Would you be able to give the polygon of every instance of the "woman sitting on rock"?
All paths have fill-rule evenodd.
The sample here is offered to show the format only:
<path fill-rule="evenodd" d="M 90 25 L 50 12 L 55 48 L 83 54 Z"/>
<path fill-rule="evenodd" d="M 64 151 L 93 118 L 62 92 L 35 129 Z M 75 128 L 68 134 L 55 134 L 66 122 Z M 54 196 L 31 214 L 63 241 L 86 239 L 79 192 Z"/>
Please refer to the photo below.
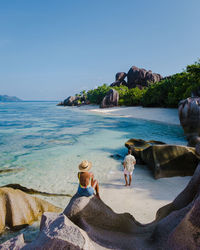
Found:
<path fill-rule="evenodd" d="M 92 167 L 92 163 L 86 160 L 84 160 L 79 164 L 79 168 L 80 172 L 78 172 L 79 184 L 78 190 L 78 194 L 81 196 L 86 196 L 88 197 L 94 194 L 96 190 L 96 195 L 100 200 L 99 191 L 99 185 L 97 181 L 98 180 L 94 180 L 94 176 L 93 173 L 89 172 L 88 172 L 91 168 Z"/>

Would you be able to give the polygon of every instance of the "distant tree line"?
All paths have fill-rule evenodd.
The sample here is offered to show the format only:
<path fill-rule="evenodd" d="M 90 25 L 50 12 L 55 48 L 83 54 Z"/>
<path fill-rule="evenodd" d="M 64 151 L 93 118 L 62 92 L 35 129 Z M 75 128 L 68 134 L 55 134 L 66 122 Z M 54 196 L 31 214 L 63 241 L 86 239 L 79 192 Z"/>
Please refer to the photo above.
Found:
<path fill-rule="evenodd" d="M 191 65 L 188 65 L 184 71 L 165 78 L 159 82 L 154 83 L 143 89 L 139 89 L 138 87 L 129 89 L 127 86 L 111 87 L 119 92 L 119 105 L 133 106 L 140 105 L 147 107 L 177 107 L 180 100 L 190 97 L 192 93 L 195 95 L 200 95 L 200 60 Z M 106 94 L 111 88 L 110 86 L 104 84 L 96 88 L 88 91 L 87 92 L 83 91 L 80 93 L 84 94 L 88 101 L 93 104 L 100 104 Z"/>

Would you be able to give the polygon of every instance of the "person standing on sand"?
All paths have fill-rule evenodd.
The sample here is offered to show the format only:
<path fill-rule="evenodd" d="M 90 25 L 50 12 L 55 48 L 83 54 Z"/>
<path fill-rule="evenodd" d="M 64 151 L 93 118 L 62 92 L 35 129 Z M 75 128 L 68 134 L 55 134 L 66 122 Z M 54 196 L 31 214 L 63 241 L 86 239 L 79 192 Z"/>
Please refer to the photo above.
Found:
<path fill-rule="evenodd" d="M 96 193 L 97 198 L 101 199 L 100 198 L 99 191 L 99 185 L 97 181 L 97 180 L 94 179 L 94 177 L 93 173 L 89 172 L 88 172 L 91 168 L 92 167 L 92 163 L 86 160 L 84 160 L 79 164 L 79 168 L 80 172 L 78 172 L 79 186 L 77 191 L 80 196 L 84 196 L 88 197 L 91 196 Z"/>
<path fill-rule="evenodd" d="M 136 163 L 135 157 L 132 155 L 130 154 L 132 153 L 130 148 L 129 150 L 128 148 L 128 154 L 124 159 L 123 163 L 124 171 L 125 182 L 125 186 L 131 185 L 132 178 L 132 174 L 134 169 L 134 166 Z M 128 184 L 127 175 L 129 175 L 129 182 Z"/>

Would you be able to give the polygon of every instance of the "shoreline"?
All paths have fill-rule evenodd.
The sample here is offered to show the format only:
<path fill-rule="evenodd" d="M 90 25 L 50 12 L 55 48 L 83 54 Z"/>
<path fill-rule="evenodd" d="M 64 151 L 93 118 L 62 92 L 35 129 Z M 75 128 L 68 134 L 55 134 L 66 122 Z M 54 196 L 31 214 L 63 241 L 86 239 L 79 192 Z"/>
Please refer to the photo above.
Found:
<path fill-rule="evenodd" d="M 79 110 L 81 110 L 93 113 L 121 117 L 140 119 L 157 122 L 165 123 L 173 125 L 179 125 L 180 127 L 180 123 L 178 115 L 178 109 L 174 108 L 156 108 L 158 107 L 152 108 L 138 106 L 124 107 L 126 106 L 107 108 L 102 109 L 98 107 L 100 106 L 94 105 L 86 105 L 88 106 L 83 106 L 79 107 Z M 171 119 L 169 121 L 169 117 L 170 115 Z"/>
<path fill-rule="evenodd" d="M 100 195 L 102 200 L 113 210 L 117 213 L 129 213 L 139 222 L 143 224 L 151 223 L 155 219 L 156 213 L 158 209 L 172 202 L 176 197 L 187 185 L 191 178 L 191 176 L 182 177 L 178 177 L 162 178 L 155 180 L 152 175 L 151 171 L 149 169 L 146 165 L 140 165 L 136 164 L 135 169 L 133 173 L 132 183 L 130 187 L 125 187 L 124 185 L 125 183 L 122 164 L 121 166 L 121 170 L 117 169 L 113 172 L 109 173 L 109 180 L 105 183 L 100 183 Z"/>
<path fill-rule="evenodd" d="M 99 166 L 103 165 L 104 170 L 96 169 L 95 175 L 98 181 L 98 175 L 104 174 L 103 181 L 100 181 L 100 195 L 103 201 L 112 209 L 117 213 L 122 213 L 129 212 L 134 218 L 141 223 L 148 223 L 154 220 L 157 210 L 161 207 L 171 202 L 183 189 L 187 184 L 191 177 L 182 177 L 164 178 L 155 180 L 147 166 L 141 165 L 136 165 L 134 173 L 131 187 L 124 187 L 124 181 L 123 168 L 121 164 L 121 160 L 116 160 L 110 157 L 111 154 L 118 153 L 116 144 L 122 150 L 124 155 L 126 150 L 123 143 L 124 139 L 121 138 L 123 131 L 107 130 L 102 127 L 97 131 L 101 134 L 96 137 L 84 136 L 79 138 L 79 144 L 85 145 L 89 146 L 87 151 L 80 149 L 77 153 L 74 149 L 78 146 L 69 145 L 70 153 L 69 158 L 65 155 L 59 153 L 57 158 L 52 158 L 53 160 L 57 159 L 60 170 L 64 169 L 63 158 L 68 165 L 68 161 L 77 166 L 81 158 L 91 159 L 95 166 Z M 91 120 L 94 127 L 93 120 L 101 120 L 100 124 L 107 122 L 97 116 L 107 116 L 123 118 L 128 117 L 131 119 L 140 119 L 158 122 L 169 123 L 169 119 L 173 125 L 177 125 L 178 118 L 176 109 L 153 108 L 131 107 L 120 107 L 105 109 L 99 109 L 98 106 L 90 105 L 78 107 L 69 107 L 69 110 L 82 113 Z M 77 178 L 68 179 L 64 176 L 62 171 L 57 171 L 57 178 L 58 182 L 54 184 L 54 175 L 51 175 L 51 171 L 58 170 L 57 166 L 53 164 L 48 178 L 44 179 L 42 185 L 37 178 L 32 177 L 37 177 L 38 172 L 46 168 L 39 168 L 32 172 L 33 168 L 29 167 L 32 178 L 35 182 L 31 187 L 40 190 L 47 190 L 52 193 L 54 189 L 61 193 L 65 191 L 57 183 L 68 181 L 70 186 L 69 191 L 75 190 Z M 54 204 L 65 208 L 69 202 L 69 198 L 48 197 L 44 199 Z M 29 187 L 26 180 L 20 179 L 20 184 Z M 71 127 L 68 128 L 63 131 L 63 135 L 66 133 L 71 133 Z M 66 119 L 67 108 L 64 112 L 59 112 L 63 115 L 62 119 Z M 97 149 L 98 158 L 93 158 Z M 72 169 L 74 176 L 76 176 L 76 169 Z M 35 153 L 34 159 L 41 156 Z M 49 186 L 50 179 L 54 185 Z M 48 155 L 47 162 L 51 163 L 49 159 L 50 155 Z M 21 171 L 17 174 L 21 177 Z M 12 177 L 6 177 L 7 181 Z M 172 119 L 170 114 L 173 114 L 172 117 L 177 117 Z M 132 126 L 129 132 L 132 133 Z M 28 236 L 31 231 L 27 231 Z M 114 140 L 112 143 L 109 139 Z M 73 116 L 80 114 L 72 114 Z M 167 119 L 163 119 L 166 115 Z M 65 185 L 65 189 L 69 186 Z M 149 112 L 153 110 L 156 112 Z M 57 107 L 55 109 L 61 109 Z M 88 131 L 86 127 L 86 132 Z M 127 128 L 125 132 L 127 133 Z"/>
<path fill-rule="evenodd" d="M 175 198 L 186 186 L 190 180 L 192 176 L 163 178 L 155 180 L 147 165 L 135 165 L 135 169 L 133 174 L 133 178 L 131 187 L 125 187 L 123 168 L 119 159 L 116 168 L 108 173 L 108 179 L 103 183 L 100 182 L 100 195 L 103 201 L 113 210 L 118 213 L 123 213 L 127 212 L 134 216 L 137 221 L 144 224 L 152 222 L 155 218 L 158 209 L 167 204 L 172 202 Z M 127 107 L 117 107 L 101 109 L 96 105 L 80 106 L 79 110 L 89 113 L 103 115 L 103 116 L 120 117 L 124 117 L 132 119 L 140 119 L 162 123 L 178 126 L 180 126 L 178 115 L 178 109 L 160 108 Z"/>
<path fill-rule="evenodd" d="M 100 193 L 103 201 L 117 213 L 123 213 L 127 212 L 134 216 L 136 220 L 142 223 L 151 223 L 155 218 L 157 210 L 163 206 L 173 201 L 178 194 L 184 189 L 190 180 L 192 176 L 163 178 L 156 180 L 154 179 L 150 170 L 146 165 L 136 165 L 134 170 L 132 183 L 131 187 L 125 187 L 123 168 L 119 160 L 118 166 L 114 171 L 110 171 L 107 182 L 105 183 L 100 183 Z M 124 117 L 132 119 L 140 119 L 173 125 L 177 125 L 180 126 L 178 115 L 178 109 L 160 108 L 155 108 L 131 107 L 117 107 L 101 109 L 97 106 L 91 105 L 92 106 L 82 107 L 80 109 L 94 114 L 98 114 L 106 116 L 111 116 Z"/>

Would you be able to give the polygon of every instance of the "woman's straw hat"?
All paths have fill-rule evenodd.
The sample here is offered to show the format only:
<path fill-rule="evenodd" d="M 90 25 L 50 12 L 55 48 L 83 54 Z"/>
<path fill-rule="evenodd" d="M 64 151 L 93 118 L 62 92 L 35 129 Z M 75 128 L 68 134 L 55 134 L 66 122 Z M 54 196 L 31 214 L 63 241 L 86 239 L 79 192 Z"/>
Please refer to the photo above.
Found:
<path fill-rule="evenodd" d="M 86 172 L 90 170 L 92 166 L 92 163 L 86 160 L 84 160 L 79 164 L 79 168 L 80 172 Z"/>

